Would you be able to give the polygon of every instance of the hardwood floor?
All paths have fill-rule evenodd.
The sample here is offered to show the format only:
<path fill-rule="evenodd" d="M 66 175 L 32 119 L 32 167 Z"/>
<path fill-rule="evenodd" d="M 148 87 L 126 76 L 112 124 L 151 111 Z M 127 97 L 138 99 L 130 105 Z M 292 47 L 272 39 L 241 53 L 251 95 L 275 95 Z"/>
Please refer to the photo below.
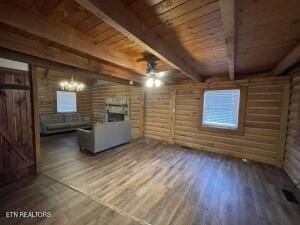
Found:
<path fill-rule="evenodd" d="M 280 169 L 259 163 L 247 162 L 233 158 L 210 153 L 206 153 L 171 145 L 148 139 L 140 139 L 96 155 L 89 155 L 78 151 L 75 133 L 70 133 L 42 138 L 43 172 L 41 176 L 29 178 L 0 188 L 0 207 L 3 211 L 48 211 L 52 213 L 52 218 L 40 219 L 0 218 L 0 224 L 13 224 L 17 222 L 21 224 L 83 224 L 124 225 L 128 224 L 179 225 L 194 225 L 199 224 L 208 225 L 283 224 L 299 224 L 300 218 L 300 205 L 295 204 L 287 201 L 280 190 L 284 188 L 292 191 L 296 191 L 286 174 Z"/>

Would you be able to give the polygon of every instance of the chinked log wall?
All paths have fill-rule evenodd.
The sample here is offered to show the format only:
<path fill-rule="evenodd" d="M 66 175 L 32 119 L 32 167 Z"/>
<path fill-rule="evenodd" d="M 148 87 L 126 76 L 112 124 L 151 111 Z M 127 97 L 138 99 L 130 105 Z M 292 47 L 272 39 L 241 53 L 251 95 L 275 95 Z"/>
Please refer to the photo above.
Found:
<path fill-rule="evenodd" d="M 282 166 L 286 129 L 290 86 L 289 77 L 279 77 L 275 78 L 259 78 L 242 80 L 234 82 L 221 82 L 206 84 L 178 86 L 156 90 L 148 90 L 145 94 L 145 114 L 144 133 L 145 137 L 153 138 L 172 143 L 201 150 L 214 152 L 267 163 Z M 200 121 L 199 114 L 200 107 L 199 103 L 201 94 L 206 88 L 213 88 L 232 87 L 236 86 L 248 86 L 247 94 L 245 124 L 245 130 L 243 135 L 237 135 L 215 132 L 206 132 L 198 130 Z"/>
<path fill-rule="evenodd" d="M 291 95 L 289 111 L 289 118 L 287 135 L 286 148 L 285 160 L 284 164 L 284 168 L 294 182 L 299 184 L 300 178 L 300 67 L 292 72 L 293 76 L 291 84 L 292 88 L 291 89 Z"/>
<path fill-rule="evenodd" d="M 56 96 L 56 91 L 60 90 L 59 83 L 64 80 L 68 80 L 71 78 L 71 74 L 67 74 L 62 72 L 51 70 L 48 71 L 44 68 L 37 67 L 37 73 L 38 82 L 39 100 L 39 110 L 41 114 L 46 113 L 57 113 Z M 91 91 L 92 81 L 90 80 L 81 79 L 79 80 L 85 84 L 85 89 L 81 92 L 77 92 L 77 111 L 83 115 L 87 117 L 91 117 L 92 108 Z"/>

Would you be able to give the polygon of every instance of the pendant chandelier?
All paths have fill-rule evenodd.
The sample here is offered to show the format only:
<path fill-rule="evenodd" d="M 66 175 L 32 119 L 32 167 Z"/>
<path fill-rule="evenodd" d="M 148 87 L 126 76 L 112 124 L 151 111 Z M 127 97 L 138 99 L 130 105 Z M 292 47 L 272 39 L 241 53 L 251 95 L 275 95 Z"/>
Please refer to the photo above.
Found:
<path fill-rule="evenodd" d="M 71 91 L 75 92 L 74 91 L 78 92 L 83 90 L 84 88 L 84 84 L 80 82 L 76 82 L 73 77 L 72 75 L 72 79 L 71 77 L 70 81 L 62 81 L 60 84 L 61 89 L 64 91 Z"/>

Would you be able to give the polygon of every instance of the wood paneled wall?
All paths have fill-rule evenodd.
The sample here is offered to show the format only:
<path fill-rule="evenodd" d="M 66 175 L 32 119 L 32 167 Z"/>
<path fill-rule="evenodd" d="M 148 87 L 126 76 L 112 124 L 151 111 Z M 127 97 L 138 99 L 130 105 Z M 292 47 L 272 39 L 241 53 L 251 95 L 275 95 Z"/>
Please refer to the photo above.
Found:
<path fill-rule="evenodd" d="M 289 78 L 260 78 L 243 80 L 235 82 L 219 82 L 206 84 L 179 86 L 157 90 L 146 91 L 145 98 L 145 127 L 144 132 L 146 137 L 153 138 L 201 150 L 214 152 L 249 159 L 281 166 L 283 158 L 284 146 L 285 126 L 287 118 L 287 108 L 285 106 L 289 96 L 285 94 L 289 89 Z M 247 94 L 245 124 L 245 130 L 243 135 L 237 135 L 215 132 L 205 132 L 198 129 L 200 121 L 199 114 L 201 93 L 207 88 L 217 88 L 226 87 L 243 86 L 247 86 Z"/>
<path fill-rule="evenodd" d="M 84 107 L 80 111 L 86 116 L 91 115 L 93 122 L 103 122 L 105 119 L 105 98 L 115 96 L 128 96 L 130 100 L 130 118 L 133 127 L 132 134 L 134 138 L 142 136 L 201 150 L 215 152 L 272 164 L 282 166 L 284 150 L 286 124 L 287 118 L 290 86 L 289 77 L 261 77 L 256 78 L 233 81 L 206 83 L 195 85 L 181 85 L 150 90 L 132 86 L 109 83 L 93 84 L 90 89 L 90 94 L 87 90 L 82 98 L 85 103 Z M 216 132 L 199 131 L 198 127 L 200 122 L 199 114 L 201 93 L 208 88 L 237 87 L 240 86 L 247 86 L 247 94 L 245 124 L 245 129 L 243 135 L 238 135 Z M 41 112 L 54 112 L 56 107 L 54 98 L 51 100 L 49 93 L 54 92 L 54 86 L 58 85 L 56 77 L 48 73 L 48 79 L 45 79 L 45 71 L 41 70 L 39 75 L 40 91 L 40 108 Z M 52 98 L 56 95 L 52 94 Z"/>
<path fill-rule="evenodd" d="M 135 138 L 142 136 L 143 130 L 143 102 L 144 96 L 142 88 L 112 83 L 105 84 L 95 84 L 92 88 L 92 118 L 95 123 L 98 121 L 101 122 L 105 121 L 105 117 L 106 113 L 105 108 L 105 98 L 109 97 L 120 96 L 128 96 L 130 104 L 130 119 L 132 126 L 132 137 Z"/>
<path fill-rule="evenodd" d="M 43 68 L 38 67 L 37 70 L 38 84 L 40 113 L 57 113 L 56 96 L 56 91 L 60 90 L 59 83 L 64 80 L 68 80 L 71 78 L 71 74 L 67 74 L 62 72 L 51 70 L 47 70 Z M 91 87 L 93 82 L 94 81 L 75 77 L 74 78 L 84 83 L 86 88 L 81 92 L 77 92 L 77 112 L 81 113 L 82 115 L 87 117 L 91 117 L 92 108 L 91 91 Z"/>
<path fill-rule="evenodd" d="M 146 90 L 145 95 L 145 103 L 144 126 L 144 133 L 145 137 L 152 138 L 168 142 L 170 137 L 170 90 L 167 88 L 160 89 Z"/>
<path fill-rule="evenodd" d="M 284 168 L 294 182 L 299 184 L 300 180 L 300 66 L 293 72 L 293 75 L 291 85 L 291 95 L 289 111 L 289 118 L 287 135 L 286 148 L 285 157 Z"/>

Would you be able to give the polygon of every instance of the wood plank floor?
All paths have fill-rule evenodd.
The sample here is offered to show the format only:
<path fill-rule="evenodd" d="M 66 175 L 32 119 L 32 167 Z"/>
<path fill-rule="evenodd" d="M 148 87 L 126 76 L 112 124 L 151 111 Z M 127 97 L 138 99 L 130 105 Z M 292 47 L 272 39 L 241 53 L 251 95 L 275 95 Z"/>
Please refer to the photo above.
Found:
<path fill-rule="evenodd" d="M 0 224 L 82 224 L 125 225 L 129 224 L 178 225 L 217 225 L 224 224 L 228 225 L 299 224 L 300 218 L 300 205 L 295 204 L 287 201 L 280 190 L 284 188 L 292 191 L 296 191 L 285 173 L 280 169 L 262 164 L 250 162 L 246 163 L 234 158 L 182 148 L 147 139 L 140 139 L 96 155 L 89 155 L 78 151 L 75 133 L 70 133 L 42 138 L 43 175 L 22 180 L 10 185 L 5 186 L 0 189 L 0 207 L 2 212 L 18 210 L 29 211 L 50 211 L 53 217 L 46 219 L 17 219 L 0 218 Z"/>

